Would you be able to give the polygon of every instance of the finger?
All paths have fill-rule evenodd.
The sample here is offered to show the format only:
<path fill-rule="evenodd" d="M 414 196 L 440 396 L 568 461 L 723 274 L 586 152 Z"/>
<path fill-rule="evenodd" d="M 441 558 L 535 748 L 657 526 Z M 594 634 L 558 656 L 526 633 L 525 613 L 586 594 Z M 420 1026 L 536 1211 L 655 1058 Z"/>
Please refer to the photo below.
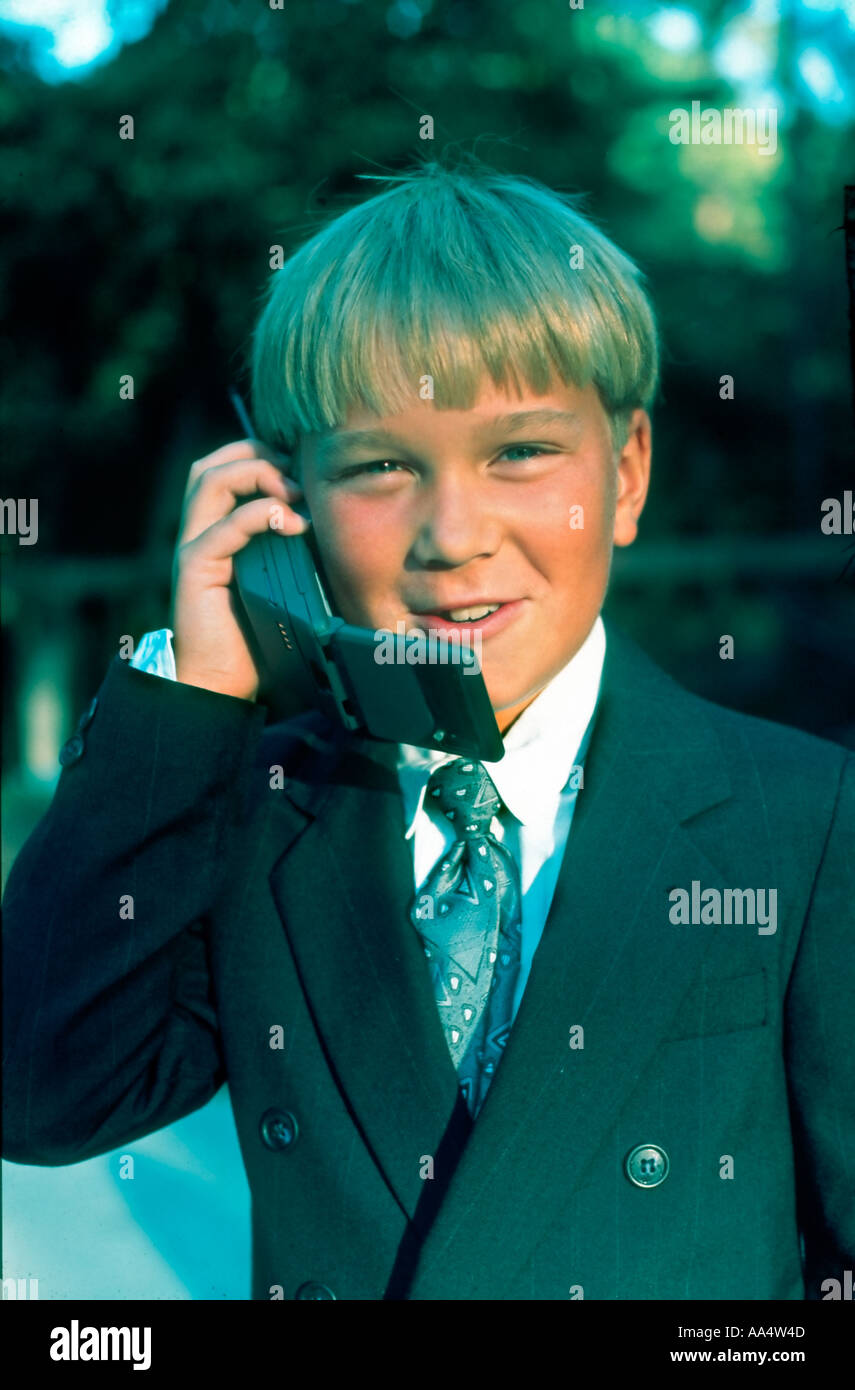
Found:
<path fill-rule="evenodd" d="M 254 458 L 266 458 L 287 474 L 288 469 L 296 466 L 291 456 L 282 453 L 258 440 L 248 438 L 231 442 L 194 461 L 189 468 L 185 496 L 201 475 L 211 469 L 229 463 Z"/>
<path fill-rule="evenodd" d="M 276 465 L 265 459 L 249 458 L 213 466 L 201 472 L 185 499 L 180 531 L 181 543 L 187 543 L 231 512 L 240 498 L 245 498 L 255 492 L 271 494 L 287 503 L 294 503 L 302 497 L 302 491 L 295 481 L 284 477 Z"/>
<path fill-rule="evenodd" d="M 237 507 L 193 539 L 182 544 L 181 551 L 190 551 L 194 560 L 215 562 L 225 560 L 244 547 L 253 536 L 271 529 L 278 535 L 297 535 L 308 529 L 310 523 L 274 497 L 262 497 Z"/>

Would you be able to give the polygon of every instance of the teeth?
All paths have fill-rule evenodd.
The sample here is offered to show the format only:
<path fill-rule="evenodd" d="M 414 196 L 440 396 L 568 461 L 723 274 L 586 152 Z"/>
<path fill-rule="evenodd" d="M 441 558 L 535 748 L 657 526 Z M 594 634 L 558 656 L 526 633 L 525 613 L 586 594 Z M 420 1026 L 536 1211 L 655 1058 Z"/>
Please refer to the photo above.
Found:
<path fill-rule="evenodd" d="M 496 611 L 500 605 L 495 604 L 476 608 L 462 608 L 449 610 L 449 616 L 454 621 L 467 621 L 481 619 Z"/>

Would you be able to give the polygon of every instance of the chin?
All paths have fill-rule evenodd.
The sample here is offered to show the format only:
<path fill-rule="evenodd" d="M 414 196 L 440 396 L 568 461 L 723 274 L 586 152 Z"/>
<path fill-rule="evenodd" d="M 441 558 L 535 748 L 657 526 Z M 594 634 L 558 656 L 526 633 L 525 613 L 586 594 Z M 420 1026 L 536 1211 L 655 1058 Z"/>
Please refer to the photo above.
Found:
<path fill-rule="evenodd" d="M 518 679 L 512 683 L 507 679 L 491 677 L 489 671 L 484 670 L 483 674 L 489 698 L 494 711 L 497 715 L 512 710 L 527 700 L 531 699 L 540 687 L 528 685 L 521 686 Z"/>

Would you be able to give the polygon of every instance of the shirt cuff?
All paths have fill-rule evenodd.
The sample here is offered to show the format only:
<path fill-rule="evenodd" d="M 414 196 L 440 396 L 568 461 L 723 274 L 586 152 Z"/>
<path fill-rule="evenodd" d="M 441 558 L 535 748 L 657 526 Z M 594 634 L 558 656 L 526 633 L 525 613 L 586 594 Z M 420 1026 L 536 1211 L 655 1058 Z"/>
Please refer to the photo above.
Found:
<path fill-rule="evenodd" d="M 145 633 L 138 644 L 129 665 L 145 672 L 175 681 L 177 677 L 172 641 L 173 633 L 171 629 L 166 628 Z"/>

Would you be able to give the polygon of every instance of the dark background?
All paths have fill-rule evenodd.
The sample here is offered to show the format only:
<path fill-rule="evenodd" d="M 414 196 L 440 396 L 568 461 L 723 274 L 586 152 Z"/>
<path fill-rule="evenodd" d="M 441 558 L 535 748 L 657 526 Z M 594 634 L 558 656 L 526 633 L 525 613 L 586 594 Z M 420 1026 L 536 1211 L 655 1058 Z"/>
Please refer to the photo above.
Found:
<path fill-rule="evenodd" d="M 46 32 L 7 26 L 0 30 L 4 337 L 2 360 L 3 497 L 39 498 L 37 545 L 3 536 L 4 870 L 53 790 L 57 750 L 100 682 L 122 639 L 166 624 L 174 540 L 189 463 L 240 434 L 224 393 L 229 379 L 246 385 L 245 354 L 277 242 L 290 253 L 326 215 L 378 190 L 357 175 L 395 171 L 454 146 L 563 190 L 589 193 L 588 211 L 647 273 L 663 336 L 662 388 L 654 412 L 654 481 L 637 544 L 617 555 L 607 611 L 688 687 L 719 702 L 855 745 L 855 538 L 821 533 L 821 501 L 855 487 L 842 188 L 852 182 L 854 33 L 843 6 L 785 3 L 605 6 L 594 0 L 578 11 L 556 0 L 301 1 L 273 11 L 266 0 L 177 0 L 111 6 L 115 48 L 87 68 L 46 74 Z M 770 158 L 747 146 L 675 146 L 668 139 L 670 109 L 776 104 L 778 151 Z M 419 140 L 419 116 L 435 117 L 435 141 Z M 719 659 L 721 635 L 734 636 L 735 660 Z M 735 399 L 720 400 L 719 377 L 734 376 Z M 120 117 L 134 116 L 135 139 L 119 139 Z M 119 399 L 119 379 L 134 376 L 134 400 Z"/>

